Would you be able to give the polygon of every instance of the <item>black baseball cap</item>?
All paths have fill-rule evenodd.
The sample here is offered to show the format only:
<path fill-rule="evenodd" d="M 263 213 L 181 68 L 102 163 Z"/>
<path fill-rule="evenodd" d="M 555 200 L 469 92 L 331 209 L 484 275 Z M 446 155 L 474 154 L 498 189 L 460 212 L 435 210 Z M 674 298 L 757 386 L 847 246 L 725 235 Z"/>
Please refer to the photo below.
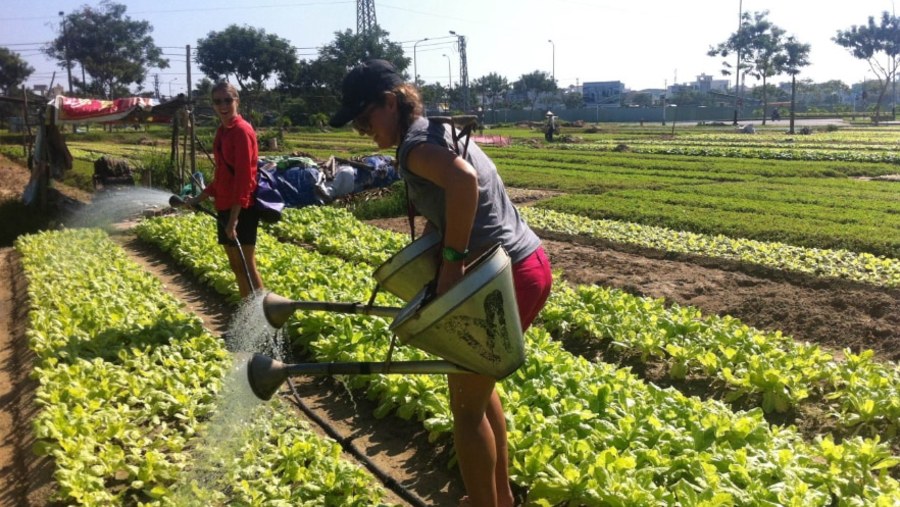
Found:
<path fill-rule="evenodd" d="M 384 92 L 391 90 L 396 86 L 405 82 L 393 64 L 385 60 L 373 59 L 362 63 L 351 70 L 345 77 L 342 83 L 342 101 L 340 109 L 331 117 L 329 124 L 333 127 L 340 127 L 351 121 L 361 113 L 371 104 L 379 100 Z"/>

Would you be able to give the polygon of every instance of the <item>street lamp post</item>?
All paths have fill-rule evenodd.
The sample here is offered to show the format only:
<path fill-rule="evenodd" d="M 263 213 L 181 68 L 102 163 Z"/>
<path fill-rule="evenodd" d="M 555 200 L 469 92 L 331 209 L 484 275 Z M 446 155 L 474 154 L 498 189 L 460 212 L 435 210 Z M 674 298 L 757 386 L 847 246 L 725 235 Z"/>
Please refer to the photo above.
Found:
<path fill-rule="evenodd" d="M 555 78 L 555 44 L 552 40 L 548 39 L 548 41 L 552 46 L 552 77 L 554 84 L 556 83 Z"/>
<path fill-rule="evenodd" d="M 677 105 L 675 104 L 670 104 L 669 107 L 671 107 L 673 112 L 672 117 L 672 121 L 671 136 L 675 137 L 674 136 L 676 120 L 677 110 Z"/>
<path fill-rule="evenodd" d="M 448 66 L 448 87 L 447 85 L 448 95 L 447 97 L 448 101 L 448 108 L 449 110 L 450 102 L 450 92 L 452 84 L 451 64 L 451 60 L 449 56 L 445 54 L 441 55 L 446 58 L 447 58 Z"/>
<path fill-rule="evenodd" d="M 177 77 L 172 79 L 168 81 L 169 93 L 169 98 L 171 99 L 173 95 L 172 94 L 172 82 L 176 81 L 177 79 Z"/>
<path fill-rule="evenodd" d="M 892 89 L 892 119 L 896 121 L 896 108 L 897 94 L 896 89 L 897 67 L 897 59 L 896 54 L 893 59 L 894 64 L 893 67 L 893 71 L 891 75 Z M 896 12 L 893 0 L 892 1 L 892 14 L 896 23 Z"/>
<path fill-rule="evenodd" d="M 667 80 L 664 80 L 664 87 L 662 97 L 662 125 L 665 126 L 666 124 L 666 98 L 668 91 Z"/>
<path fill-rule="evenodd" d="M 63 32 L 64 48 L 68 81 L 68 90 L 70 95 L 74 94 L 73 93 L 72 84 L 71 67 L 71 63 L 69 57 L 69 53 L 68 40 L 65 19 L 63 11 L 59 11 L 58 14 L 62 19 L 61 24 Z"/>
<path fill-rule="evenodd" d="M 735 70 L 736 78 L 735 103 L 733 125 L 737 127 L 738 123 L 739 109 L 742 105 L 740 97 L 740 92 L 741 48 L 739 45 L 736 51 L 736 58 L 737 60 Z M 738 35 L 740 35 L 740 31 L 742 24 L 742 0 L 739 0 L 739 16 Z"/>
<path fill-rule="evenodd" d="M 417 63 L 416 51 L 418 43 L 423 42 L 429 40 L 429 38 L 425 38 L 420 40 L 419 40 L 414 43 L 414 83 L 417 87 L 418 86 L 418 82 Z"/>

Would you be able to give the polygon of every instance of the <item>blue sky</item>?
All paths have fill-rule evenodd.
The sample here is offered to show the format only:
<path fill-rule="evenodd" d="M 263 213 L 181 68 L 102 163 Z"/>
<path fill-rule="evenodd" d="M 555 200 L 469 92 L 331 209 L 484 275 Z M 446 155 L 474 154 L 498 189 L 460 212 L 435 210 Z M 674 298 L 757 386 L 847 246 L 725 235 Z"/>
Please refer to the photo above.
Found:
<path fill-rule="evenodd" d="M 416 45 L 416 68 L 425 82 L 459 82 L 459 54 L 450 30 L 466 36 L 469 80 L 495 71 L 513 81 L 523 74 L 538 70 L 554 73 L 561 87 L 590 81 L 622 80 L 629 89 L 660 88 L 666 83 L 692 81 L 701 73 L 719 76 L 722 60 L 705 55 L 709 47 L 725 40 L 737 28 L 739 4 L 748 12 L 768 10 L 770 20 L 801 41 L 811 44 L 811 64 L 801 76 L 820 81 L 839 79 L 849 83 L 875 78 L 865 63 L 831 41 L 836 31 L 866 23 L 868 16 L 895 9 L 893 0 L 618 0 L 393 0 L 386 2 L 375 0 L 377 21 L 412 57 L 415 40 L 429 39 Z M 293 42 L 301 59 L 315 58 L 316 48 L 333 41 L 334 32 L 356 28 L 356 0 L 122 0 L 130 17 L 149 21 L 154 26 L 153 38 L 171 60 L 171 68 L 151 71 L 159 74 L 162 94 L 184 92 L 186 78 L 185 45 L 196 46 L 198 39 L 233 24 L 255 26 Z M 37 71 L 29 83 L 49 83 L 53 71 L 57 69 L 56 82 L 65 82 L 65 73 L 36 50 L 55 36 L 60 20 L 59 11 L 72 12 L 84 4 L 99 5 L 97 1 L 84 2 L 5 0 L 0 17 L 0 45 L 20 53 Z M 195 65 L 192 75 L 194 83 L 202 77 Z"/>

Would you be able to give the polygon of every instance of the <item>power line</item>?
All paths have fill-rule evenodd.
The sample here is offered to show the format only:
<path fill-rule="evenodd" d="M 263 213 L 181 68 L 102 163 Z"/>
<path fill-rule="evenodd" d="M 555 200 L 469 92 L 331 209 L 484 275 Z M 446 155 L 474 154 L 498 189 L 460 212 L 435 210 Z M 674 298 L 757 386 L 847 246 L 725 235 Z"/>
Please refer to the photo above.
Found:
<path fill-rule="evenodd" d="M 150 10 L 130 12 L 128 14 L 132 16 L 137 15 L 194 12 L 207 12 L 237 10 L 247 10 L 251 8 L 247 6 L 240 6 L 236 7 L 219 7 L 197 8 Z M 320 1 L 297 3 L 276 4 L 262 5 L 253 5 L 252 9 L 296 7 L 302 7 L 320 5 L 328 5 L 354 3 L 354 0 Z M 56 17 L 38 16 L 30 16 L 26 17 L 0 18 L 0 21 L 15 21 L 38 20 L 56 19 Z"/>

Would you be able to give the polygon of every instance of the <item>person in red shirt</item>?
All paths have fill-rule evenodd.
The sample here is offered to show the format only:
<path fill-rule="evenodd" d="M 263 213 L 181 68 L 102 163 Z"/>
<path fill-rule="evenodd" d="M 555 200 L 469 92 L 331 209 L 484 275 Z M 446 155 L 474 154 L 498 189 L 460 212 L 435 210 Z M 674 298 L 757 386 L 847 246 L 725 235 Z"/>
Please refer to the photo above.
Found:
<path fill-rule="evenodd" d="M 186 200 L 186 205 L 195 206 L 209 198 L 213 198 L 217 212 L 218 243 L 224 246 L 232 270 L 235 274 L 242 299 L 263 288 L 263 283 L 255 262 L 255 248 L 260 216 L 254 205 L 254 197 L 258 159 L 257 137 L 253 128 L 238 112 L 240 101 L 238 92 L 230 83 L 223 81 L 216 84 L 212 90 L 213 107 L 221 122 L 214 139 L 215 171 L 213 181 L 197 196 Z"/>

